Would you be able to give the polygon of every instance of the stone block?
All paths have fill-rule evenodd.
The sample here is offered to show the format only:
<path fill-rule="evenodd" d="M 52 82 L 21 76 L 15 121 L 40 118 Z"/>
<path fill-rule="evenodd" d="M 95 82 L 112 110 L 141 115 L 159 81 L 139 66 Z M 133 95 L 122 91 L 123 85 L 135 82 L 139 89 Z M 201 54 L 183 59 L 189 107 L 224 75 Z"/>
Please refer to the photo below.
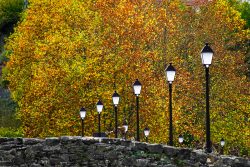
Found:
<path fill-rule="evenodd" d="M 116 159 L 118 159 L 118 157 L 120 153 L 119 153 L 115 151 L 111 151 L 107 153 L 105 157 L 106 157 L 110 160 L 112 161 Z"/>
<path fill-rule="evenodd" d="M 202 164 L 206 164 L 207 162 L 208 155 L 204 152 L 201 150 L 195 150 L 191 152 L 191 154 L 190 158 L 193 162 L 197 163 L 195 162 L 198 162 Z"/>
<path fill-rule="evenodd" d="M 39 164 L 36 164 L 34 163 L 29 166 L 31 167 L 43 167 Z"/>
<path fill-rule="evenodd" d="M 24 157 L 25 158 L 23 153 L 19 152 L 21 153 L 17 153 L 19 154 L 13 159 L 14 164 L 17 165 L 21 165 L 25 163 Z"/>
<path fill-rule="evenodd" d="M 68 153 L 73 153 L 86 152 L 88 149 L 89 148 L 85 145 L 73 145 L 68 148 Z"/>
<path fill-rule="evenodd" d="M 163 151 L 163 146 L 159 144 L 147 144 L 147 148 L 150 153 L 162 153 Z"/>
<path fill-rule="evenodd" d="M 15 138 L 14 140 L 15 144 L 20 145 L 24 144 L 23 143 L 23 138 Z"/>
<path fill-rule="evenodd" d="M 101 138 L 103 144 L 104 143 L 109 144 L 120 145 L 121 144 L 121 140 L 119 139 L 111 138 L 113 139 L 109 138 Z"/>
<path fill-rule="evenodd" d="M 57 158 L 50 158 L 50 160 L 49 161 L 51 166 L 61 165 L 60 164 L 61 160 Z"/>
<path fill-rule="evenodd" d="M 0 166 L 5 167 L 9 166 L 13 166 L 14 165 L 13 162 L 9 161 L 0 161 Z"/>
<path fill-rule="evenodd" d="M 23 144 L 26 145 L 34 145 L 39 143 L 43 143 L 44 141 L 45 140 L 34 138 L 23 138 Z"/>
<path fill-rule="evenodd" d="M 13 145 L 0 145 L 0 150 L 2 150 L 7 151 L 12 149 Z"/>
<path fill-rule="evenodd" d="M 0 137 L 0 144 L 2 144 L 12 141 L 14 141 L 14 138 Z"/>
<path fill-rule="evenodd" d="M 126 158 L 122 159 L 122 165 L 125 166 L 133 166 L 133 162 L 135 162 L 135 160 L 131 157 L 124 157 Z"/>
<path fill-rule="evenodd" d="M 43 144 L 39 143 L 38 144 L 32 145 L 29 147 L 29 150 L 32 152 L 41 152 L 43 150 L 44 146 Z"/>
<path fill-rule="evenodd" d="M 42 151 L 43 151 L 49 154 L 54 154 L 58 153 L 59 154 L 61 150 L 61 149 L 60 145 L 52 146 L 48 146 L 46 145 L 44 146 Z"/>
<path fill-rule="evenodd" d="M 136 162 L 136 166 L 139 167 L 144 167 L 148 166 L 149 160 L 147 159 L 137 159 Z"/>
<path fill-rule="evenodd" d="M 132 142 L 129 140 L 122 140 L 121 143 L 121 145 L 127 147 L 131 146 Z"/>
<path fill-rule="evenodd" d="M 49 138 L 46 138 L 45 140 L 45 144 L 49 146 L 54 146 L 59 144 L 60 142 L 59 138 L 53 137 Z"/>
<path fill-rule="evenodd" d="M 190 159 L 192 150 L 187 148 L 182 148 L 178 150 L 180 151 L 179 152 L 177 157 L 180 159 Z"/>
<path fill-rule="evenodd" d="M 13 155 L 9 153 L 13 150 L 9 150 L 11 151 L 0 151 L 0 161 L 1 159 L 0 163 L 2 161 L 12 161 L 15 157 L 17 155 Z"/>
<path fill-rule="evenodd" d="M 94 154 L 93 158 L 95 159 L 93 160 L 104 160 L 105 158 L 104 154 Z"/>
<path fill-rule="evenodd" d="M 176 148 L 171 146 L 163 145 L 163 153 L 164 153 L 168 156 L 172 157 L 176 157 L 179 153 L 180 149 Z"/>
<path fill-rule="evenodd" d="M 136 145 L 132 146 L 132 150 L 135 151 L 147 151 L 148 149 L 147 148 L 147 144 L 145 143 L 135 142 L 133 143 Z"/>
<path fill-rule="evenodd" d="M 48 166 L 49 164 L 49 159 L 46 157 L 41 157 L 40 161 L 38 162 L 43 166 Z"/>
<path fill-rule="evenodd" d="M 99 142 L 99 140 L 95 139 L 92 137 L 90 138 L 82 138 L 82 140 L 83 144 L 87 145 L 91 145 Z"/>
<path fill-rule="evenodd" d="M 170 164 L 166 164 L 168 165 L 164 165 L 163 167 L 178 167 L 176 165 Z"/>
<path fill-rule="evenodd" d="M 250 167 L 250 166 L 249 163 L 250 165 L 249 159 L 239 158 L 241 157 L 235 157 L 235 158 L 232 163 L 232 167 Z"/>
<path fill-rule="evenodd" d="M 61 136 L 60 138 L 60 142 L 64 144 L 68 144 L 66 143 L 71 142 L 71 137 L 67 136 Z"/>

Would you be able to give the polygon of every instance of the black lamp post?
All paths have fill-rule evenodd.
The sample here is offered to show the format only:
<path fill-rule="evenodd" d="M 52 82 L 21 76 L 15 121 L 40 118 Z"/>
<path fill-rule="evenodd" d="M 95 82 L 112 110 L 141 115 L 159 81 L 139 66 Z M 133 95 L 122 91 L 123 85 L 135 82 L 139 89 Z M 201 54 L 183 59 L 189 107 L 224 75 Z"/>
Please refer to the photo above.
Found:
<path fill-rule="evenodd" d="M 224 150 L 225 140 L 223 138 L 220 140 L 221 150 L 221 154 L 223 155 L 224 154 Z"/>
<path fill-rule="evenodd" d="M 208 44 L 207 42 L 201 52 L 201 54 L 202 64 L 203 64 L 205 68 L 206 84 L 206 151 L 207 153 L 211 153 L 212 151 L 212 144 L 210 138 L 210 118 L 209 107 L 210 109 L 209 100 L 209 67 L 211 64 L 214 51 L 213 53 L 213 51 Z"/>
<path fill-rule="evenodd" d="M 119 102 L 120 97 L 118 93 L 115 91 L 112 97 L 113 102 L 115 111 L 115 138 L 119 137 L 118 136 L 117 134 L 118 132 L 118 127 L 117 112 L 117 106 Z"/>
<path fill-rule="evenodd" d="M 142 85 L 141 84 L 138 80 L 137 78 L 133 85 L 134 93 L 136 96 L 136 104 L 137 118 L 137 136 L 136 140 L 139 141 L 140 141 L 139 130 L 139 97 L 141 90 Z"/>
<path fill-rule="evenodd" d="M 80 110 L 81 123 L 82 127 L 82 138 L 84 135 L 84 119 L 86 115 L 86 111 L 84 107 L 83 106 Z"/>
<path fill-rule="evenodd" d="M 125 134 L 124 138 L 125 138 L 126 141 L 126 136 L 128 129 L 128 125 L 126 121 L 124 121 L 123 126 Z"/>
<path fill-rule="evenodd" d="M 184 141 L 184 137 L 181 135 L 179 135 L 178 140 L 181 145 Z"/>
<path fill-rule="evenodd" d="M 150 130 L 147 126 L 144 130 L 144 134 L 146 138 L 146 142 L 148 143 L 148 138 L 150 131 Z"/>
<path fill-rule="evenodd" d="M 98 118 L 98 136 L 101 137 L 101 130 L 100 119 L 100 115 L 103 109 L 103 104 L 100 100 L 97 102 L 97 106 Z"/>
<path fill-rule="evenodd" d="M 165 70 L 166 75 L 168 83 L 169 83 L 169 145 L 172 146 L 173 146 L 173 133 L 172 118 L 172 83 L 174 80 L 175 75 L 176 71 L 174 67 L 173 68 L 172 63 L 170 63 L 170 64 Z"/>

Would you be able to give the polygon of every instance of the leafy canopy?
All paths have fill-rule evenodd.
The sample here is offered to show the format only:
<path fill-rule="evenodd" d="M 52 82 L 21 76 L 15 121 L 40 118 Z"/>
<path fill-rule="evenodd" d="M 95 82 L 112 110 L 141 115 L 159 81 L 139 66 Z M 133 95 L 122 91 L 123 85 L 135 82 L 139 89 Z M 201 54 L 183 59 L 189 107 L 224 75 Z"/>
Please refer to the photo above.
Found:
<path fill-rule="evenodd" d="M 182 133 L 190 137 L 189 145 L 198 146 L 204 142 L 205 128 L 204 69 L 201 64 L 200 51 L 205 42 L 210 42 L 215 53 L 211 70 L 211 119 L 212 141 L 216 147 L 222 136 L 227 142 L 229 150 L 244 149 L 249 150 L 248 138 L 249 134 L 249 85 L 244 74 L 246 67 L 244 63 L 244 51 L 229 49 L 246 40 L 249 36 L 249 31 L 243 31 L 245 22 L 240 18 L 240 14 L 225 0 L 215 0 L 195 8 L 186 6 L 178 1 L 157 1 L 153 0 L 141 1 L 119 0 L 60 0 L 30 0 L 30 5 L 25 14 L 24 21 L 20 23 L 6 45 L 6 49 L 10 51 L 9 61 L 4 71 L 5 78 L 10 81 L 9 87 L 12 92 L 12 96 L 19 106 L 19 115 L 22 121 L 26 137 L 40 137 L 60 135 L 79 135 L 81 130 L 80 125 L 79 110 L 83 105 L 88 110 L 85 122 L 86 135 L 90 135 L 97 130 L 97 114 L 95 105 L 99 98 L 104 102 L 104 110 L 101 114 L 102 130 L 113 136 L 114 124 L 114 112 L 111 97 L 115 89 L 121 96 L 121 100 L 118 106 L 119 127 L 125 119 L 129 124 L 128 137 L 133 137 L 135 133 L 135 97 L 132 90 L 132 84 L 137 77 L 142 84 L 142 92 L 140 96 L 140 126 L 141 132 L 147 125 L 150 129 L 150 142 L 168 142 L 168 90 L 163 68 L 171 61 L 177 70 L 176 78 L 173 85 L 173 98 L 174 140 Z"/>

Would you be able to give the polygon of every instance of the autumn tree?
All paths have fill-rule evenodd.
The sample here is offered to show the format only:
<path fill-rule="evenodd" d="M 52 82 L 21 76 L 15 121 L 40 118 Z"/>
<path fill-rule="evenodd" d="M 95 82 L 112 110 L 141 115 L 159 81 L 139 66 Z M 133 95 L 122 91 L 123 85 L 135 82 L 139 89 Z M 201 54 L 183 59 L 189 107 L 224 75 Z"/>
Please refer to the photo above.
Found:
<path fill-rule="evenodd" d="M 211 68 L 211 118 L 212 140 L 215 146 L 221 138 L 225 138 L 231 150 L 239 147 L 249 149 L 247 141 L 249 133 L 249 89 L 249 85 L 243 72 L 246 68 L 243 60 L 245 53 L 241 50 L 233 51 L 229 48 L 245 40 L 249 36 L 249 31 L 243 31 L 244 21 L 239 17 L 239 13 L 225 0 L 208 1 L 200 6 L 189 7 L 178 1 L 158 1 L 152 0 L 142 1 L 120 0 L 98 0 L 94 1 L 68 0 L 63 0 L 59 2 L 55 0 L 31 0 L 29 8 L 24 15 L 24 19 L 9 40 L 6 49 L 11 52 L 5 71 L 5 76 L 10 82 L 9 87 L 15 100 L 19 105 L 19 114 L 22 120 L 25 133 L 28 137 L 60 135 L 80 135 L 79 109 L 83 106 L 87 109 L 86 126 L 86 134 L 90 135 L 97 130 L 97 114 L 95 105 L 99 98 L 104 102 L 104 109 L 102 113 L 102 130 L 108 132 L 110 137 L 114 136 L 114 111 L 111 97 L 115 89 L 121 96 L 121 101 L 118 106 L 119 127 L 125 119 L 129 124 L 129 137 L 133 137 L 135 133 L 135 97 L 132 90 L 132 85 L 137 77 L 142 84 L 142 92 L 140 96 L 140 127 L 142 136 L 142 129 L 148 125 L 151 130 L 150 135 L 150 141 L 168 143 L 168 92 L 164 69 L 171 61 L 177 70 L 176 79 L 173 85 L 173 96 L 174 138 L 176 142 L 178 134 L 185 134 L 192 137 L 188 146 L 194 146 L 194 141 L 201 145 L 204 140 L 205 127 L 204 72 L 200 58 L 200 51 L 205 42 L 210 42 L 215 54 Z"/>

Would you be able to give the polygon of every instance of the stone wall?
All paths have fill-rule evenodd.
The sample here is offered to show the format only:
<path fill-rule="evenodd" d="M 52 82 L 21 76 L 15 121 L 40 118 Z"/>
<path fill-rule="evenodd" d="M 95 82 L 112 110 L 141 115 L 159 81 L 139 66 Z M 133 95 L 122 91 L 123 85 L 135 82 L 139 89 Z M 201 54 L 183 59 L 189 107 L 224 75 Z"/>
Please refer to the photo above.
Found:
<path fill-rule="evenodd" d="M 80 137 L 60 137 L 58 138 L 48 138 L 44 139 L 28 138 L 0 138 L 0 166 L 18 166 L 23 167 L 28 166 L 32 167 L 49 166 L 76 167 L 80 166 L 91 167 L 119 167 L 123 166 L 154 167 L 174 167 L 178 166 L 189 167 L 204 167 L 208 166 L 221 167 L 250 167 L 250 160 L 238 157 L 218 156 L 212 154 L 206 154 L 201 151 L 184 148 L 176 148 L 165 145 L 140 143 L 141 142 L 124 141 L 120 139 L 97 138 L 89 137 L 84 138 Z"/>

